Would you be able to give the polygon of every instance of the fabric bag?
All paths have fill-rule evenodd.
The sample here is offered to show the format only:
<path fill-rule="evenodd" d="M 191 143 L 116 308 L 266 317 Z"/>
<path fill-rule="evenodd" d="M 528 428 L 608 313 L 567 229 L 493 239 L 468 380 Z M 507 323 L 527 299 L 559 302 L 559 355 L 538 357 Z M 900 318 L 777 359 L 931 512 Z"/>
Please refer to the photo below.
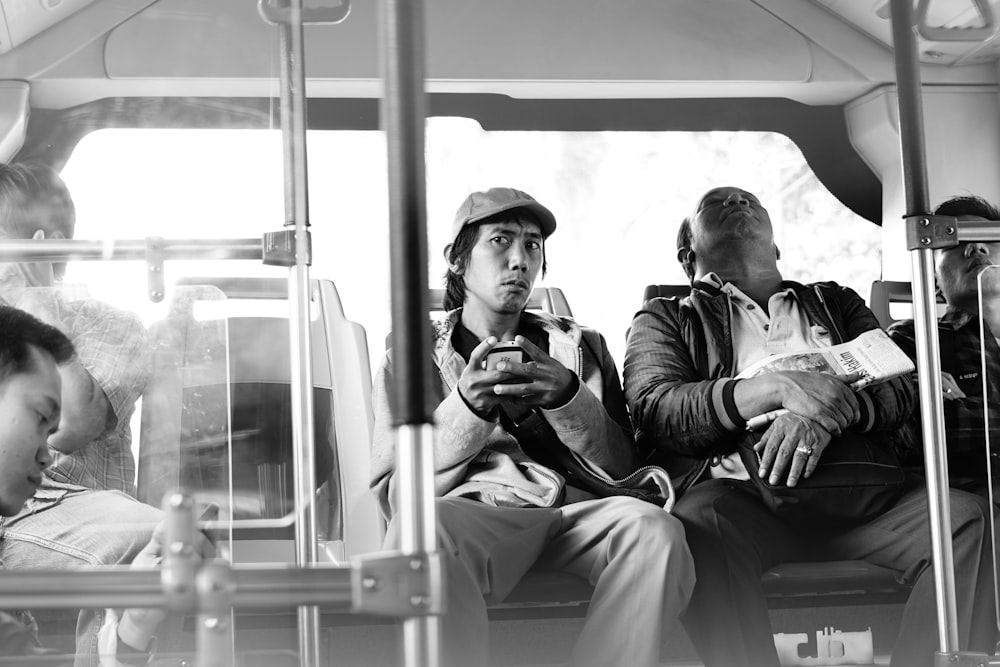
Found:
<path fill-rule="evenodd" d="M 590 492 L 599 497 L 619 495 L 628 496 L 658 505 L 668 511 L 672 509 L 675 499 L 675 493 L 668 473 L 658 466 L 644 466 L 622 479 L 613 479 L 598 475 L 586 466 L 564 445 L 551 425 L 535 410 L 519 414 L 517 420 L 501 407 L 500 421 L 505 430 L 516 438 L 524 453 L 539 463 L 554 470 L 563 476 L 570 485 Z"/>
<path fill-rule="evenodd" d="M 818 464 L 810 477 L 801 477 L 795 486 L 773 485 L 758 476 L 760 456 L 753 446 L 759 441 L 759 435 L 751 432 L 738 444 L 741 459 L 766 506 L 789 524 L 804 530 L 843 530 L 866 523 L 888 510 L 903 493 L 905 485 L 904 472 L 894 452 L 877 444 L 864 434 L 847 432 L 833 439 L 823 451 Z"/>

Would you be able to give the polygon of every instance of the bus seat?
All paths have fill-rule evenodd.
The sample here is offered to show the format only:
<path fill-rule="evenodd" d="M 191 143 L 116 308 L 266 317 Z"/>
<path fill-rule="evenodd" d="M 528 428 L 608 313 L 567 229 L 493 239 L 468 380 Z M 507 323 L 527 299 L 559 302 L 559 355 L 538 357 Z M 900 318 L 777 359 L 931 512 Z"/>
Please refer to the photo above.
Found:
<path fill-rule="evenodd" d="M 141 500 L 157 504 L 167 490 L 181 486 L 210 501 L 214 493 L 234 523 L 234 560 L 291 562 L 294 558 L 293 491 L 287 281 L 283 279 L 237 278 L 186 278 L 179 281 L 169 318 L 150 327 L 154 358 L 152 377 L 143 399 L 137 488 Z M 359 552 L 377 550 L 381 542 L 377 510 L 365 476 L 355 472 L 367 469 L 372 428 L 371 375 L 365 330 L 345 317 L 335 285 L 327 280 L 312 280 L 311 284 L 314 404 L 319 531 L 324 556 L 337 562 Z M 199 317 L 196 310 L 203 302 L 225 314 Z"/>
<path fill-rule="evenodd" d="M 824 605 L 885 602 L 905 602 L 911 588 L 900 581 L 900 573 L 865 561 L 838 561 L 797 563 L 785 563 L 777 566 L 764 573 L 761 580 L 771 608 L 798 606 L 802 603 L 813 605 L 821 598 Z"/>
<path fill-rule="evenodd" d="M 528 310 L 548 312 L 555 315 L 569 317 L 573 316 L 571 309 L 565 296 L 561 289 L 556 287 L 535 287 L 525 307 Z M 444 304 L 445 290 L 441 288 L 430 288 L 428 295 L 430 308 L 432 316 L 436 316 L 444 311 Z"/>
<path fill-rule="evenodd" d="M 893 570 L 862 561 L 853 561 L 785 563 L 770 569 L 762 577 L 762 585 L 771 609 L 844 606 L 863 604 L 892 604 L 905 602 L 911 588 L 900 581 L 900 574 Z M 491 605 L 488 609 L 490 619 L 504 619 L 534 617 L 576 617 L 585 615 L 593 589 L 585 580 L 567 573 L 534 570 L 529 572 L 503 602 Z"/>
<path fill-rule="evenodd" d="M 912 318 L 912 292 L 911 283 L 903 281 L 893 281 L 875 280 L 872 284 L 870 296 L 870 307 L 883 329 L 887 329 L 890 325 L 899 320 Z M 944 314 L 946 306 L 943 296 L 939 293 L 937 297 L 937 316 L 939 317 Z M 894 304 L 899 304 L 899 308 L 893 308 Z"/>
<path fill-rule="evenodd" d="M 562 290 L 555 287 L 535 287 L 525 307 L 527 310 L 547 312 L 559 316 L 572 317 L 572 311 Z M 444 305 L 445 289 L 439 288 L 430 288 L 428 292 L 429 309 L 432 319 L 441 316 L 445 311 Z M 386 335 L 385 344 L 386 349 L 390 349 L 392 333 L 390 332 Z"/>
<path fill-rule="evenodd" d="M 684 297 L 689 295 L 691 291 L 691 284 L 650 284 L 645 287 L 643 297 L 643 302 L 656 297 Z"/>

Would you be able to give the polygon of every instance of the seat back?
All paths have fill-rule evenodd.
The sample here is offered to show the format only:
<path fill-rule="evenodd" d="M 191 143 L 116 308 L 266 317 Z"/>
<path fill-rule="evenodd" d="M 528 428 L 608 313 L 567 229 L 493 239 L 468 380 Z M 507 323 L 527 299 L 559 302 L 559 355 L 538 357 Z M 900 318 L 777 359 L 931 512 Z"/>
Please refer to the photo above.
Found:
<path fill-rule="evenodd" d="M 881 327 L 886 329 L 895 322 L 904 319 L 912 319 L 913 315 L 912 306 L 912 290 L 911 283 L 903 281 L 893 281 L 877 280 L 872 283 L 870 298 L 870 308 L 878 320 Z M 939 317 L 944 314 L 946 306 L 943 296 L 939 293 L 937 297 L 937 316 Z"/>
<path fill-rule="evenodd" d="M 535 287 L 525 307 L 526 310 L 543 311 L 559 316 L 572 317 L 572 311 L 564 294 L 560 288 L 552 287 Z M 432 316 L 442 313 L 444 309 L 445 290 L 441 288 L 432 288 L 428 290 L 429 305 Z"/>
<path fill-rule="evenodd" d="M 234 548 L 249 554 L 236 560 L 285 560 L 292 556 L 293 505 L 291 381 L 288 324 L 287 281 L 280 279 L 236 278 L 187 278 L 179 282 L 169 318 L 150 327 L 154 348 L 153 377 L 144 396 L 138 470 L 139 498 L 156 504 L 167 489 L 182 487 L 223 507 L 221 519 L 233 521 Z M 313 280 L 310 289 L 317 498 L 316 509 L 324 555 L 333 560 L 378 548 L 381 540 L 375 503 L 367 488 L 367 476 L 356 473 L 367 468 L 372 426 L 370 363 L 364 328 L 345 318 L 337 290 L 331 281 Z M 246 544 L 253 540 L 270 543 L 251 553 Z"/>
<path fill-rule="evenodd" d="M 552 287 L 535 287 L 525 307 L 526 310 L 547 312 L 559 316 L 572 317 L 572 311 L 564 294 L 560 288 Z M 446 290 L 439 288 L 432 288 L 427 291 L 431 319 L 436 318 L 445 312 L 444 302 Z M 392 332 L 386 335 L 385 344 L 386 350 L 391 347 Z"/>
<path fill-rule="evenodd" d="M 684 297 L 689 295 L 691 291 L 691 285 L 675 284 L 652 284 L 645 287 L 643 297 L 643 302 L 656 297 Z"/>

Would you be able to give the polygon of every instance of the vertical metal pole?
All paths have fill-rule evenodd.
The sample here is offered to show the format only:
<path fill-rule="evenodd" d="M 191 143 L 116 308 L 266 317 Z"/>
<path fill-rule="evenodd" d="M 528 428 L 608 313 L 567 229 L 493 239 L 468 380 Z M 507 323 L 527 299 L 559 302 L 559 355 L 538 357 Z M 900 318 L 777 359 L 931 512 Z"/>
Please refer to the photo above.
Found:
<path fill-rule="evenodd" d="M 941 653 L 950 654 L 959 650 L 955 589 L 948 475 L 935 295 L 933 249 L 911 250 L 914 315 L 924 453 L 927 472 L 927 488 L 940 647 Z M 891 9 L 898 96 L 899 126 L 907 217 L 928 214 L 930 206 L 927 184 L 922 108 L 922 94 L 912 0 L 892 0 Z"/>
<path fill-rule="evenodd" d="M 382 32 L 385 91 L 382 107 L 382 121 L 387 137 L 390 216 L 392 313 L 392 345 L 394 357 L 393 417 L 397 432 L 397 472 L 400 492 L 401 552 L 409 554 L 421 554 L 436 551 L 436 521 L 433 491 L 433 407 L 429 402 L 432 373 L 428 322 L 426 204 L 424 153 L 425 98 L 424 93 L 423 4 L 421 0 L 382 0 Z M 437 617 L 424 616 L 407 619 L 403 622 L 404 663 L 413 666 L 437 665 L 439 655 L 439 629 Z"/>
<path fill-rule="evenodd" d="M 293 415 L 293 437 L 296 529 L 295 536 L 296 564 L 301 567 L 318 561 L 315 474 L 314 419 L 309 268 L 308 197 L 306 139 L 307 120 L 304 63 L 304 34 L 302 20 L 302 0 L 290 0 L 290 21 L 279 25 L 281 48 L 281 113 L 284 159 L 286 227 L 294 226 L 295 246 L 295 265 L 290 269 L 288 281 L 289 290 L 291 358 L 291 396 Z M 312 667 L 320 665 L 320 616 L 317 606 L 299 606 L 298 611 L 299 635 L 299 652 L 302 666 Z"/>

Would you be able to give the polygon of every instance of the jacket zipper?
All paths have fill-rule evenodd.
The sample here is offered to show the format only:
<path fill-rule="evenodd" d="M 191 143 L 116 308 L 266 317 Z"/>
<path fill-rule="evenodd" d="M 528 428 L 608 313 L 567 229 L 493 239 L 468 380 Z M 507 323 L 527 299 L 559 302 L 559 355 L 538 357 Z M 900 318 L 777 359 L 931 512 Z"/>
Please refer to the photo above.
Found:
<path fill-rule="evenodd" d="M 823 295 L 820 286 L 816 285 L 814 290 L 820 303 L 823 307 L 825 313 L 831 330 L 836 332 L 838 339 L 835 344 L 839 344 L 845 342 L 846 334 L 840 330 L 835 321 Z"/>

